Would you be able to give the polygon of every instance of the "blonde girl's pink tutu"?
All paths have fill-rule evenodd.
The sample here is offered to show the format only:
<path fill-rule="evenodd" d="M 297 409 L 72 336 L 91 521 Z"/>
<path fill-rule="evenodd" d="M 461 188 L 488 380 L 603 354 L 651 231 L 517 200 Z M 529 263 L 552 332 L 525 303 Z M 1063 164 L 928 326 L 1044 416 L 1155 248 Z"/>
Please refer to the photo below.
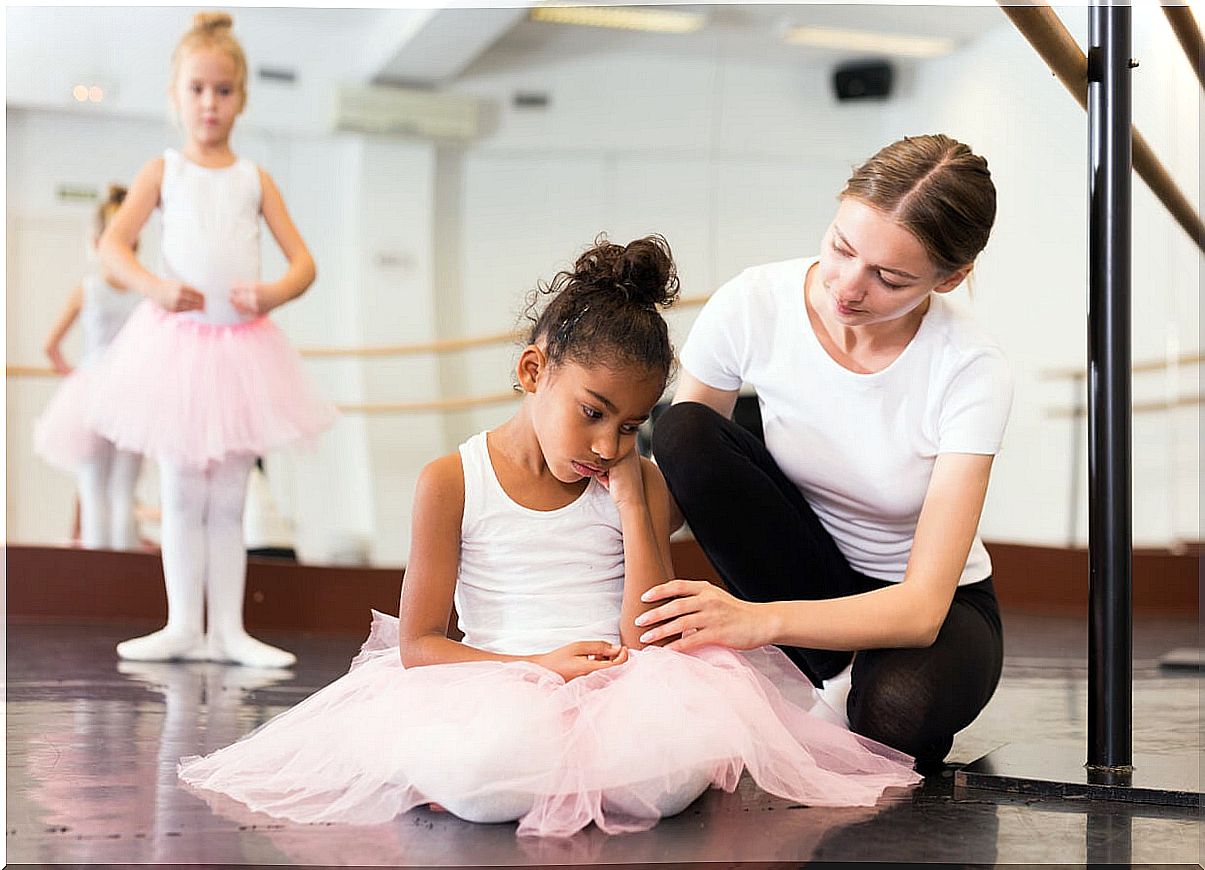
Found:
<path fill-rule="evenodd" d="M 86 412 L 94 392 L 94 367 L 76 368 L 63 379 L 40 416 L 35 420 L 33 432 L 33 446 L 36 454 L 50 464 L 67 471 L 74 471 L 82 464 L 93 459 L 103 442 L 87 423 Z"/>
<path fill-rule="evenodd" d="M 400 661 L 396 619 L 375 613 L 372 631 L 349 673 L 237 742 L 208 756 L 182 759 L 179 777 L 193 788 L 232 797 L 254 811 L 303 823 L 381 824 L 414 807 L 433 802 L 472 822 L 519 821 L 518 834 L 567 837 L 593 822 L 608 834 L 644 830 L 686 806 L 709 786 L 734 791 L 743 769 L 767 792 L 814 806 L 873 805 L 886 788 L 919 782 L 907 756 L 813 716 L 791 702 L 742 654 L 714 646 L 690 655 L 654 647 L 633 652 L 627 663 L 567 682 L 553 672 L 531 663 L 471 662 L 404 669 Z"/>
<path fill-rule="evenodd" d="M 209 324 L 171 313 L 148 300 L 141 303 L 96 366 L 96 386 L 88 406 L 88 422 L 93 429 L 121 449 L 180 464 L 202 466 L 238 453 L 259 455 L 294 442 L 311 440 L 334 423 L 338 412 L 318 392 L 302 368 L 301 358 L 267 316 L 236 325 Z"/>

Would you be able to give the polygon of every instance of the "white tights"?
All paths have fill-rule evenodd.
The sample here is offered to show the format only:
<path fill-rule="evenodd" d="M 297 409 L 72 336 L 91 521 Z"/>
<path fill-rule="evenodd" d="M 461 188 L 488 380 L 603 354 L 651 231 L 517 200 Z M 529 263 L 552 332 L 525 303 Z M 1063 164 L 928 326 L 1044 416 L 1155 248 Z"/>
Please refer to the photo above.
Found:
<path fill-rule="evenodd" d="M 141 458 L 139 454 L 117 449 L 111 442 L 98 439 L 99 443 L 92 459 L 78 467 L 76 474 L 80 506 L 80 536 L 82 545 L 89 549 L 131 550 L 138 546 L 133 512 L 134 493 L 141 466 Z"/>
<path fill-rule="evenodd" d="M 117 651 L 120 658 L 147 661 L 178 659 L 225 661 L 256 667 L 288 667 L 296 661 L 292 654 L 255 640 L 246 633 L 243 623 L 246 559 L 242 523 L 248 478 L 255 457 L 241 453 L 200 469 L 163 461 L 160 465 L 162 514 L 161 533 L 162 562 L 168 602 L 168 621 L 163 630 L 118 644 Z"/>

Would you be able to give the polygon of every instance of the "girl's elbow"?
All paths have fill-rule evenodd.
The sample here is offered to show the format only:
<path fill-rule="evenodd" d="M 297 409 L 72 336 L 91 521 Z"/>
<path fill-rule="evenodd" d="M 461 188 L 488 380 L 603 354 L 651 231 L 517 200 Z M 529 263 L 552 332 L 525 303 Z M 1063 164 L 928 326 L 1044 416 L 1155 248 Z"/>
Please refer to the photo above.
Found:
<path fill-rule="evenodd" d="M 630 633 L 621 633 L 619 641 L 621 645 L 631 650 L 639 650 L 649 645 L 640 641 L 641 631 L 635 631 Z"/>
<path fill-rule="evenodd" d="M 300 265 L 300 290 L 298 295 L 307 291 L 317 279 L 317 271 L 315 262 L 311 256 L 307 253 L 302 261 Z"/>
<path fill-rule="evenodd" d="M 421 648 L 421 640 L 417 638 L 401 638 L 399 641 L 399 654 L 401 662 L 404 668 L 409 668 L 422 666 L 425 662 L 425 658 L 422 653 Z"/>

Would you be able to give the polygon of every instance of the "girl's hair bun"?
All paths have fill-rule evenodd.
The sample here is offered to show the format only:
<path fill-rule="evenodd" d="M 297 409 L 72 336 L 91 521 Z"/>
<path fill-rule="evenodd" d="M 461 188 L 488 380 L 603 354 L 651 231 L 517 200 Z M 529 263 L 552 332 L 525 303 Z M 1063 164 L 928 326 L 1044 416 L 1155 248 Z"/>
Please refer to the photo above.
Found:
<path fill-rule="evenodd" d="M 662 235 L 651 235 L 631 242 L 625 246 L 609 242 L 603 233 L 595 239 L 594 245 L 577 259 L 572 274 L 574 283 L 595 291 L 610 289 L 621 293 L 627 302 L 650 308 L 670 305 L 679 293 L 679 281 L 668 242 Z"/>
<path fill-rule="evenodd" d="M 233 20 L 231 15 L 224 12 L 203 11 L 195 14 L 192 27 L 193 31 L 212 31 L 224 28 L 228 29 L 233 27 Z"/>
<path fill-rule="evenodd" d="M 113 216 L 117 213 L 127 194 L 127 187 L 116 183 L 110 183 L 107 188 L 106 194 L 97 207 L 93 220 L 92 234 L 98 238 L 102 235 Z"/>

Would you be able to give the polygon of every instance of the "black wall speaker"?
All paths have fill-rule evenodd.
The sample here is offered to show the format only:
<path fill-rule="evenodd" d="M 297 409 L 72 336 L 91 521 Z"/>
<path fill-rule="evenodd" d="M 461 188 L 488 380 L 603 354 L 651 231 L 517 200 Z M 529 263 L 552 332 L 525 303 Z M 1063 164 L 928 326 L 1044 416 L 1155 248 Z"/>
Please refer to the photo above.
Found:
<path fill-rule="evenodd" d="M 833 86 L 838 101 L 845 101 L 865 99 L 886 99 L 891 93 L 893 74 L 892 66 L 885 61 L 849 63 L 836 67 L 833 76 Z"/>

